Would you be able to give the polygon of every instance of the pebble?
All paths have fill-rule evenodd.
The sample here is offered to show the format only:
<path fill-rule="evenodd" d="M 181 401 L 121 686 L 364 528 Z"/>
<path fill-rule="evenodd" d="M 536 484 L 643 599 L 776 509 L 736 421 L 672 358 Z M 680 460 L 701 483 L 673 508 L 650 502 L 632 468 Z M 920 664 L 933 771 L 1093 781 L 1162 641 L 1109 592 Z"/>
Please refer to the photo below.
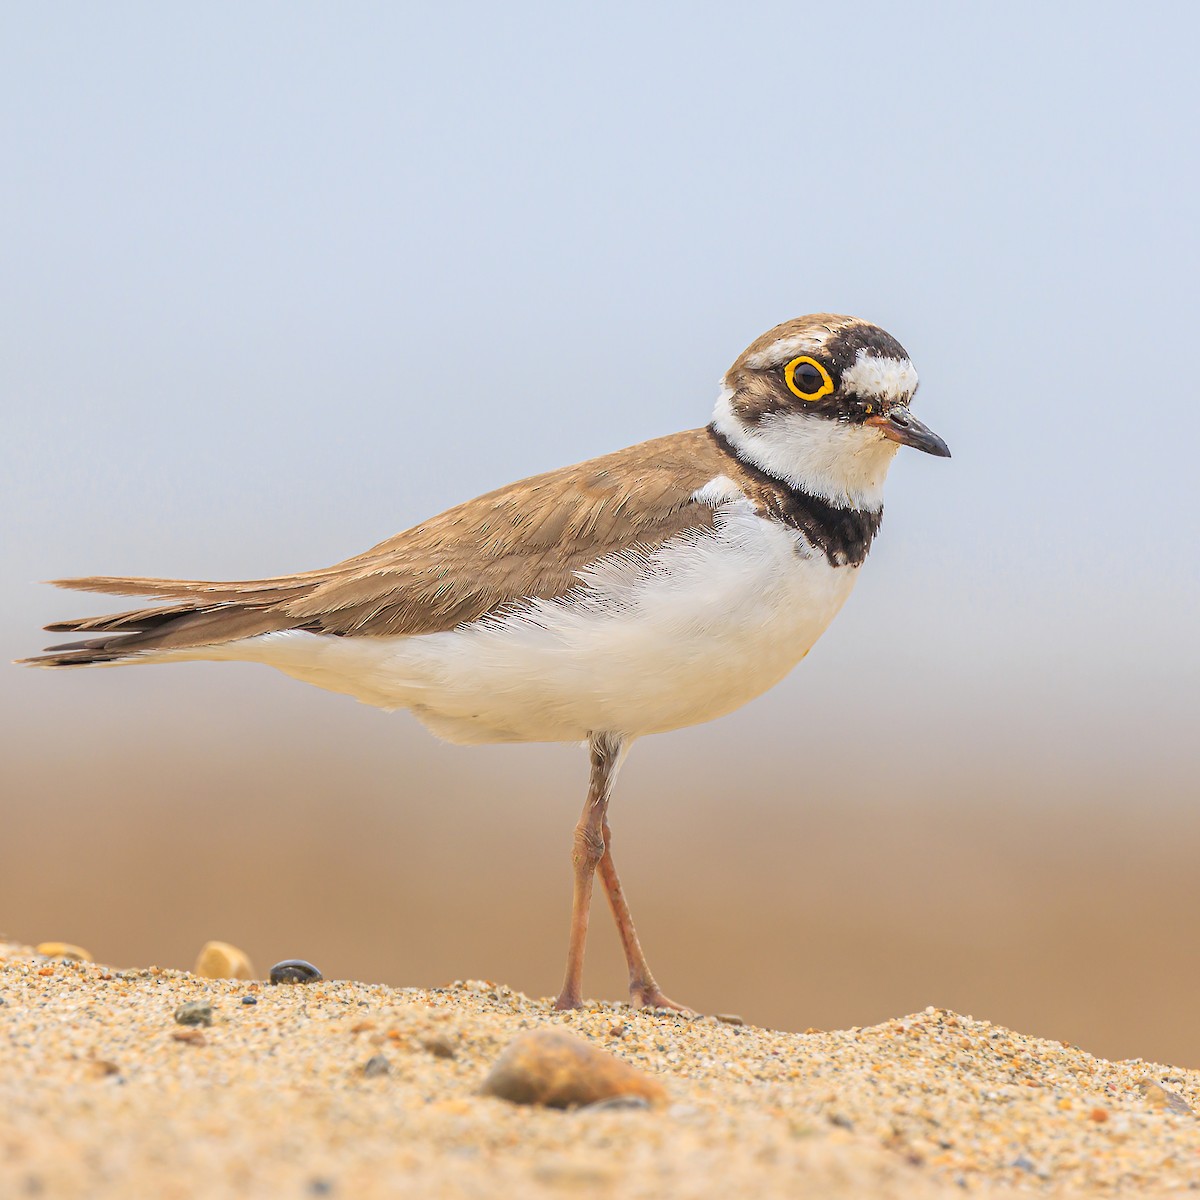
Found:
<path fill-rule="evenodd" d="M 211 1004 L 205 1001 L 191 1001 L 183 1004 L 175 1010 L 174 1019 L 177 1024 L 188 1026 L 211 1026 L 213 1021 Z"/>
<path fill-rule="evenodd" d="M 1181 1096 L 1147 1076 L 1138 1081 L 1138 1086 L 1145 1098 L 1148 1105 L 1153 1108 L 1181 1114 L 1193 1114 L 1193 1110 Z"/>
<path fill-rule="evenodd" d="M 444 1034 L 436 1034 L 425 1039 L 422 1044 L 424 1049 L 435 1057 L 449 1059 L 455 1058 L 458 1052 L 452 1040 Z"/>
<path fill-rule="evenodd" d="M 391 1070 L 391 1065 L 388 1059 L 382 1054 L 375 1054 L 364 1063 L 362 1070 L 363 1075 L 368 1078 L 374 1078 L 389 1074 Z"/>
<path fill-rule="evenodd" d="M 611 1192 L 618 1179 L 618 1175 L 613 1169 L 594 1164 L 583 1164 L 574 1162 L 565 1155 L 538 1161 L 532 1169 L 532 1178 L 538 1183 L 551 1185 L 567 1194 L 605 1194 Z"/>
<path fill-rule="evenodd" d="M 612 1111 L 629 1111 L 646 1110 L 650 1108 L 651 1104 L 644 1096 L 634 1095 L 621 1095 L 597 1101 L 582 1107 L 577 1111 L 590 1113 Z"/>
<path fill-rule="evenodd" d="M 283 984 L 303 984 L 321 981 L 323 977 L 320 971 L 312 964 L 304 960 L 295 959 L 293 960 L 284 960 L 272 966 L 269 973 L 269 982 L 276 985 Z"/>
<path fill-rule="evenodd" d="M 597 1048 L 575 1035 L 556 1029 L 544 1028 L 523 1033 L 511 1041 L 490 1070 L 481 1088 L 482 1093 L 520 1104 L 533 1104 L 556 1108 L 567 1108 L 593 1104 L 616 1097 L 637 1096 L 652 1104 L 666 1100 L 666 1091 L 658 1081 L 606 1051 Z"/>
<path fill-rule="evenodd" d="M 258 1002 L 257 997 L 253 995 L 246 995 L 241 998 L 241 1004 L 249 1006 L 256 1005 Z"/>
<path fill-rule="evenodd" d="M 77 961 L 90 962 L 94 961 L 91 952 L 78 946 L 63 942 L 51 941 L 38 944 L 35 948 L 36 953 L 47 957 L 62 958 Z"/>
<path fill-rule="evenodd" d="M 735 1026 L 744 1026 L 745 1022 L 744 1018 L 738 1014 L 724 1013 L 714 1014 L 716 1022 L 728 1025 Z"/>
<path fill-rule="evenodd" d="M 228 979 L 253 980 L 256 974 L 253 965 L 245 952 L 229 943 L 218 941 L 208 941 L 201 950 L 193 969 L 194 974 L 210 979 Z"/>

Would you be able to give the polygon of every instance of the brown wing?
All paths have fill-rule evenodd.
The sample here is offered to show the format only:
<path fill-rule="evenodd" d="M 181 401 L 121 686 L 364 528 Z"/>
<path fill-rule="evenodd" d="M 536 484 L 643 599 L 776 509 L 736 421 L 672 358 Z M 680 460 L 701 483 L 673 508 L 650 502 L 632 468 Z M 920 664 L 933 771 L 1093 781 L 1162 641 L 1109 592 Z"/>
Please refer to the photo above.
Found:
<path fill-rule="evenodd" d="M 441 632 L 532 598 L 552 598 L 582 584 L 578 572 L 597 559 L 635 547 L 652 549 L 685 530 L 711 527 L 714 509 L 691 498 L 697 489 L 728 468 L 728 460 L 704 430 L 692 430 L 515 483 L 451 509 L 331 568 L 276 578 L 236 582 L 97 577 L 55 581 L 59 587 L 121 595 L 151 595 L 178 603 L 47 626 L 52 631 L 116 634 L 52 648 L 49 655 L 24 661 L 52 667 L 114 661 L 134 651 L 208 645 L 273 631 L 296 629 L 341 636 L 391 636 Z"/>

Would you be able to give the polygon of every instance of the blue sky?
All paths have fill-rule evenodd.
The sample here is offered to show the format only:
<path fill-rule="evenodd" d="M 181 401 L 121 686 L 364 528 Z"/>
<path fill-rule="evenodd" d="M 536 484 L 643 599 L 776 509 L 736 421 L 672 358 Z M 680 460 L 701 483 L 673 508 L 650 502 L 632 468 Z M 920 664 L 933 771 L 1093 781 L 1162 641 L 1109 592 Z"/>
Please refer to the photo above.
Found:
<path fill-rule="evenodd" d="M 785 695 L 860 703 L 864 678 L 956 712 L 965 694 L 1027 710 L 1031 690 L 1100 714 L 1137 685 L 1147 696 L 1139 727 L 1160 728 L 1165 698 L 1186 696 L 1198 662 L 1195 419 L 1196 148 L 1191 53 L 1198 18 L 1180 6 L 879 4 L 847 6 L 517 5 L 125 5 L 10 8 L 3 16 L 3 298 L 6 651 L 14 656 L 39 646 L 38 624 L 90 603 L 32 586 L 48 576 L 101 572 L 233 577 L 308 568 L 341 558 L 443 507 L 516 477 L 706 421 L 724 367 L 763 328 L 807 310 L 849 311 L 878 321 L 906 343 L 923 376 L 918 411 L 954 448 L 950 463 L 904 454 L 893 471 L 884 534 L 852 602 Z M 81 683 L 5 672 L 0 697 L 33 722 L 101 686 L 136 698 L 141 682 Z"/>

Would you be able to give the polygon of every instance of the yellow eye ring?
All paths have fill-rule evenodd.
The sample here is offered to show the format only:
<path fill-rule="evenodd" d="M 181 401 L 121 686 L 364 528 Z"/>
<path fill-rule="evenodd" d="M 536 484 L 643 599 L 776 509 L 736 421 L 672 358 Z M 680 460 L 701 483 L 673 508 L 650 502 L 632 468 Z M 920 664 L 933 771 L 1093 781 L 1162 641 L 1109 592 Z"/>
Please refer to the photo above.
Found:
<path fill-rule="evenodd" d="M 784 378 L 789 390 L 799 398 L 808 402 L 812 402 L 834 391 L 834 384 L 828 371 L 820 362 L 810 356 L 800 356 L 787 363 L 784 369 Z M 803 364 L 813 366 L 820 375 L 822 383 L 815 391 L 803 391 L 795 379 L 796 368 Z"/>

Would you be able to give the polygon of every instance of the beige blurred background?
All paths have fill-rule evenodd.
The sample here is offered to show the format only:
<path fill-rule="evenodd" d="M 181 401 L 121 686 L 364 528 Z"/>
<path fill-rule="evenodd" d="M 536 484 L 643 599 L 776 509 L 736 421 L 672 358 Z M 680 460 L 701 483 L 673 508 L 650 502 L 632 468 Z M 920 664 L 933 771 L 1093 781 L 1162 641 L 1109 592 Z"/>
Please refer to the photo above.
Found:
<path fill-rule="evenodd" d="M 0 79 L 8 182 L 0 197 L 3 242 L 2 652 L 9 659 L 38 650 L 44 621 L 105 609 L 105 602 L 35 587 L 37 579 L 98 572 L 238 578 L 313 567 L 344 557 L 445 506 L 511 479 L 707 420 L 721 372 L 750 339 L 778 320 L 818 308 L 856 312 L 892 329 L 922 370 L 919 412 L 953 447 L 950 462 L 902 454 L 892 474 L 884 533 L 844 614 L 789 681 L 729 719 L 635 745 L 613 806 L 616 857 L 655 972 L 676 1000 L 789 1029 L 867 1024 L 934 1003 L 1118 1056 L 1200 1066 L 1197 541 L 1194 72 L 1188 56 L 1200 17 L 1177 7 L 984 7 L 747 5 L 725 15 L 666 5 L 555 12 L 517 5 L 292 9 L 246 6 L 8 9 L 0 18 Z M 69 939 L 111 963 L 187 966 L 210 937 L 241 944 L 260 966 L 302 955 L 331 975 L 419 985 L 480 976 L 547 996 L 560 984 L 570 899 L 568 847 L 584 788 L 584 757 L 573 747 L 454 748 L 436 743 L 405 714 L 385 715 L 249 666 L 197 666 L 61 673 L 0 670 L 0 930 L 18 940 Z M 584 981 L 589 996 L 623 998 L 623 968 L 607 914 L 597 911 Z"/>
<path fill-rule="evenodd" d="M 997 698 L 964 682 L 956 714 L 892 677 L 871 685 L 878 709 L 855 708 L 831 643 L 785 686 L 717 725 L 648 740 L 634 747 L 613 808 L 616 856 L 651 960 L 669 994 L 704 1011 L 736 1011 L 755 1022 L 790 1029 L 868 1024 L 935 1003 L 1118 1057 L 1142 1056 L 1190 1066 L 1200 1062 L 1196 1026 L 1199 815 L 1189 732 L 1164 720 L 1112 728 L 1111 715 L 1070 688 Z M 12 936 L 76 940 L 110 963 L 187 966 L 206 938 L 228 939 L 248 950 L 261 970 L 282 957 L 309 957 L 329 975 L 425 986 L 474 976 L 505 982 L 533 995 L 553 995 L 560 980 L 570 897 L 569 841 L 584 787 L 585 755 L 570 747 L 457 748 L 436 744 L 405 714 L 388 716 L 250 667 L 178 667 L 35 678 L 32 687 L 64 724 L 13 749 L 3 845 L 3 921 Z M 624 968 L 607 913 L 598 900 L 585 976 L 588 996 L 624 999 Z"/>

